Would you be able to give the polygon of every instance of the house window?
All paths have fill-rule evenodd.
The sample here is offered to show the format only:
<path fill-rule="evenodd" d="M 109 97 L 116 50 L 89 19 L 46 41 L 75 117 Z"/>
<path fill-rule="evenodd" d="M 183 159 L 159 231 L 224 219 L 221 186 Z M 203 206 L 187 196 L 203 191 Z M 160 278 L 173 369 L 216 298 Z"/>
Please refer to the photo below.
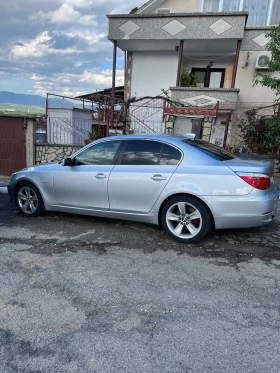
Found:
<path fill-rule="evenodd" d="M 247 22 L 247 26 L 263 26 L 267 24 L 267 20 L 270 3 L 270 1 L 264 0 L 244 0 L 243 10 L 248 12 L 249 14 L 248 20 Z"/>
<path fill-rule="evenodd" d="M 245 11 L 249 13 L 248 21 L 247 22 L 247 26 L 261 26 L 278 25 L 280 21 L 280 0 L 201 0 L 201 10 L 204 12 L 224 12 L 241 11 Z"/>
<path fill-rule="evenodd" d="M 172 11 L 172 9 L 170 8 L 158 8 L 156 11 L 157 14 L 170 14 Z"/>
<path fill-rule="evenodd" d="M 223 7 L 222 9 L 224 12 L 239 11 L 240 7 L 240 0 L 224 0 L 223 3 Z"/>
<path fill-rule="evenodd" d="M 220 0 L 204 0 L 204 4 L 203 11 L 206 12 L 218 12 L 219 10 L 219 6 Z"/>
<path fill-rule="evenodd" d="M 204 68 L 206 69 L 198 68 L 194 68 L 193 67 L 192 72 L 198 79 L 197 87 L 221 88 L 223 88 L 224 84 L 225 74 L 225 69 L 214 69 Z"/>
<path fill-rule="evenodd" d="M 270 25 L 278 25 L 280 21 L 280 2 L 278 0 L 274 0 L 274 3 L 272 9 L 272 13 L 270 23 Z"/>

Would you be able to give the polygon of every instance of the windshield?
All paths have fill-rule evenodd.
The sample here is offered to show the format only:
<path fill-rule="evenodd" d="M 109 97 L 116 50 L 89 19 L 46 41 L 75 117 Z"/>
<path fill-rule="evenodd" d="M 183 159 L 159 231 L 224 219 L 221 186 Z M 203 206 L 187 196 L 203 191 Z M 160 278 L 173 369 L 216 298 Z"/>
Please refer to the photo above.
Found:
<path fill-rule="evenodd" d="M 192 140 L 186 139 L 182 141 L 193 147 L 198 148 L 198 149 L 212 158 L 221 161 L 225 161 L 233 159 L 238 158 L 238 155 L 234 154 L 231 153 L 220 147 L 202 140 Z"/>

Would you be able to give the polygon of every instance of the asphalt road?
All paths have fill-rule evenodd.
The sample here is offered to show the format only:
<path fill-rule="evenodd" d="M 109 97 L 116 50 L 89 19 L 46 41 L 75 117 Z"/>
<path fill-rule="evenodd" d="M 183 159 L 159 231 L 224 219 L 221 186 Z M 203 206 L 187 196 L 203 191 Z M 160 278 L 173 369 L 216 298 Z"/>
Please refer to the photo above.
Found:
<path fill-rule="evenodd" d="M 144 224 L 58 213 L 50 213 L 38 218 L 27 218 L 20 215 L 10 203 L 7 194 L 0 195 L 0 373 L 194 373 L 257 373 L 280 373 L 280 244 L 279 215 L 271 225 L 255 229 L 212 232 L 202 243 L 194 245 L 185 245 L 174 242 L 160 228 Z"/>

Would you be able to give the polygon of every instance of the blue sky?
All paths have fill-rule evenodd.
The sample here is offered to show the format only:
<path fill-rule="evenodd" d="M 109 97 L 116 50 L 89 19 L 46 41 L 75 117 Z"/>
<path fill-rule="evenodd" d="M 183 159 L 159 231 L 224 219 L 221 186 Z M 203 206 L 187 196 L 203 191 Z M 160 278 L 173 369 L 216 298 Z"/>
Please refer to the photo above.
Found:
<path fill-rule="evenodd" d="M 97 89 L 103 89 L 111 86 L 112 55 L 113 49 L 112 45 L 107 39 L 107 21 L 106 14 L 129 13 L 132 8 L 142 5 L 145 1 L 137 0 L 0 0 L 0 91 L 8 91 L 17 93 L 36 94 L 44 95 L 48 92 L 67 95 L 71 96 L 95 91 Z M 117 84 L 123 84 L 123 52 L 118 50 Z"/>

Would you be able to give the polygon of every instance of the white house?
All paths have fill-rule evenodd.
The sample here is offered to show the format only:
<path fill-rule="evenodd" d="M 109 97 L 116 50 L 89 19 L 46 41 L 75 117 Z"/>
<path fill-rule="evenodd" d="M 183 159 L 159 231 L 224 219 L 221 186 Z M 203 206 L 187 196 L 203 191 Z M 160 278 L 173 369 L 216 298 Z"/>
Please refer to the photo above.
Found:
<path fill-rule="evenodd" d="M 92 128 L 92 110 L 87 110 L 75 108 L 48 108 L 47 126 L 48 138 L 48 142 L 55 144 L 63 144 L 80 145 L 84 145 L 84 140 L 88 139 L 88 135 Z"/>
<path fill-rule="evenodd" d="M 187 109 L 167 113 L 165 131 L 179 133 L 196 132 L 198 136 L 213 141 L 226 139 L 225 135 L 240 118 L 240 113 L 248 108 L 272 104 L 276 98 L 272 91 L 259 85 L 254 87 L 252 83 L 255 72 L 259 70 L 266 73 L 265 61 L 270 57 L 266 49 L 267 42 L 266 33 L 270 27 L 280 22 L 280 0 L 150 0 L 131 14 L 118 14 L 108 15 L 109 27 L 108 39 L 126 53 L 126 98 L 160 94 L 162 89 L 169 90 L 172 100 L 181 102 Z M 197 87 L 181 87 L 181 75 L 184 70 L 192 71 L 198 79 Z M 219 102 L 219 108 L 214 106 Z"/>

